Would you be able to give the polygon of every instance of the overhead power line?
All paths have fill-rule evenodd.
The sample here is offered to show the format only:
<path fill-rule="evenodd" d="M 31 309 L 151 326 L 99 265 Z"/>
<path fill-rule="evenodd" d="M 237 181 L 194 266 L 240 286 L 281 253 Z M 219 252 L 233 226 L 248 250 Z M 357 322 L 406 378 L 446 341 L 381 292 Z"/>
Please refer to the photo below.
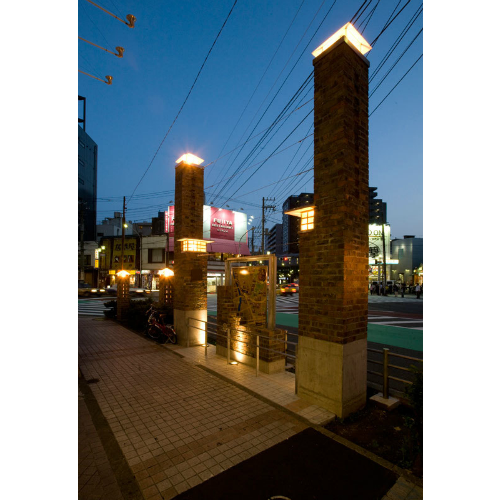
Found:
<path fill-rule="evenodd" d="M 382 100 L 377 106 L 369 115 L 370 116 L 375 112 L 386 99 L 407 75 L 413 68 L 423 56 L 423 54 L 421 54 L 418 58 L 403 76 L 394 86 Z"/>
<path fill-rule="evenodd" d="M 412 0 L 408 0 L 408 1 L 389 22 L 385 25 L 381 31 L 374 40 L 370 44 L 372 48 L 373 48 L 375 44 L 381 36 L 394 21 L 399 15 L 406 7 L 411 1 Z"/>
<path fill-rule="evenodd" d="M 196 77 L 186 97 L 177 114 L 164 137 L 161 142 L 150 163 L 129 198 L 129 202 L 133 196 L 137 188 L 140 184 L 149 170 L 151 166 L 163 144 L 170 132 L 173 126 L 177 120 L 189 97 L 214 47 L 233 10 L 238 0 L 235 1 L 216 37 L 206 56 Z"/>

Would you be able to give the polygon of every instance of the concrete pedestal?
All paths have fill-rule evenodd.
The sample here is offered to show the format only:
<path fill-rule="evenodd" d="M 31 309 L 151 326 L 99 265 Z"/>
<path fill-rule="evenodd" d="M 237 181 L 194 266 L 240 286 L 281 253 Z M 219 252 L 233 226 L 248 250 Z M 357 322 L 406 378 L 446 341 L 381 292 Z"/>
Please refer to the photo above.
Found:
<path fill-rule="evenodd" d="M 176 332 L 178 340 L 178 344 L 182 346 L 191 347 L 197 345 L 205 344 L 205 332 L 207 317 L 207 310 L 200 310 L 200 309 L 188 311 L 174 309 L 174 328 Z"/>
<path fill-rule="evenodd" d="M 305 400 L 323 407 L 331 411 L 341 418 L 363 407 L 366 401 L 367 365 L 367 343 L 366 339 L 356 341 L 345 344 L 341 344 L 315 339 L 309 337 L 299 336 L 298 345 L 298 351 L 299 355 L 296 363 L 297 395 Z"/>

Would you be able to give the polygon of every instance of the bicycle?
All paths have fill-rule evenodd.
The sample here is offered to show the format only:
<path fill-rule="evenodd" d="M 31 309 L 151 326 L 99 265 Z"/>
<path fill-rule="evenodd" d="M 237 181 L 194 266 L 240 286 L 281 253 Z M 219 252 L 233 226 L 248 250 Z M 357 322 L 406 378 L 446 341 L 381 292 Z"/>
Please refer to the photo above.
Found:
<path fill-rule="evenodd" d="M 164 324 L 163 319 L 164 315 L 160 314 L 152 305 L 145 314 L 150 316 L 148 316 L 146 331 L 145 333 L 152 339 L 160 343 L 169 342 L 173 344 L 177 344 L 177 337 L 173 325 L 168 325 Z"/>

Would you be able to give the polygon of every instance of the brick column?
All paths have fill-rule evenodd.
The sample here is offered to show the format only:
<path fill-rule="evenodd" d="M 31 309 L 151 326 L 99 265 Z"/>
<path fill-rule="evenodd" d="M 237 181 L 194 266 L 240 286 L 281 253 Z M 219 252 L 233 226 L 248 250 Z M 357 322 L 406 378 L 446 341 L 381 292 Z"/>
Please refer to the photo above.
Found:
<path fill-rule="evenodd" d="M 299 331 L 297 371 L 297 395 L 330 410 L 342 418 L 364 406 L 366 401 L 368 286 L 368 223 L 369 201 L 368 172 L 368 60 L 343 37 L 313 60 L 315 70 L 314 119 L 314 167 L 315 221 L 314 229 L 300 234 L 300 276 Z"/>
<path fill-rule="evenodd" d="M 178 344 L 183 345 L 198 345 L 204 343 L 204 332 L 192 327 L 204 328 L 204 323 L 188 319 L 190 318 L 207 321 L 207 257 L 194 252 L 182 252 L 180 238 L 186 238 L 203 239 L 204 172 L 202 168 L 182 161 L 176 166 L 175 187 L 175 223 L 174 246 L 174 327 L 178 336 Z"/>

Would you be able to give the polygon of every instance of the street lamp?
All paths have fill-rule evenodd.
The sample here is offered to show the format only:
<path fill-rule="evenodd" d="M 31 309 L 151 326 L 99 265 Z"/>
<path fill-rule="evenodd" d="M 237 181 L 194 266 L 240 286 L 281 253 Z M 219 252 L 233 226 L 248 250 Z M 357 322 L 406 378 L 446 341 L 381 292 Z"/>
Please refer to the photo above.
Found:
<path fill-rule="evenodd" d="M 250 231 L 256 228 L 253 226 L 251 227 L 240 237 L 239 242 L 239 255 L 241 255 L 241 241 L 244 236 Z"/>

